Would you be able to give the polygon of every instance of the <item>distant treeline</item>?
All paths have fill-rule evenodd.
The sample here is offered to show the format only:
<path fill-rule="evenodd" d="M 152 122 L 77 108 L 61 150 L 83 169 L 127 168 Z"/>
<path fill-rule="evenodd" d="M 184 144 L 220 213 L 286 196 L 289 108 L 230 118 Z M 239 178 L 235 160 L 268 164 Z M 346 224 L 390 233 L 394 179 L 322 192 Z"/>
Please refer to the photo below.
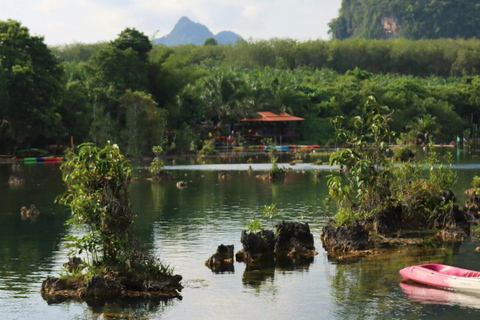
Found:
<path fill-rule="evenodd" d="M 234 45 L 206 45 L 202 46 L 186 45 L 173 47 L 155 46 L 150 55 L 151 59 L 172 55 L 181 56 L 185 63 L 210 67 L 214 66 L 221 67 L 256 68 L 267 67 L 292 70 L 300 68 L 310 70 L 326 68 L 342 73 L 357 68 L 375 73 L 391 73 L 424 77 L 433 76 L 471 76 L 480 74 L 480 39 L 473 39 L 465 40 L 461 39 L 413 40 L 400 39 L 394 40 L 373 40 L 361 39 L 333 40 L 328 41 L 316 40 L 301 42 L 290 39 L 272 39 L 268 40 L 248 41 L 240 40 Z M 93 53 L 105 47 L 105 43 L 89 44 L 75 44 L 50 48 L 60 61 L 87 61 Z"/>
<path fill-rule="evenodd" d="M 108 140 L 117 142 L 125 153 L 132 155 L 151 154 L 151 146 L 160 145 L 169 152 L 197 151 L 208 137 L 204 122 L 211 121 L 220 127 L 218 134 L 227 134 L 227 124 L 237 124 L 241 117 L 254 115 L 258 111 L 285 111 L 306 119 L 301 125 L 299 143 L 331 144 L 334 140 L 330 117 L 340 115 L 349 118 L 357 114 L 364 98 L 372 94 L 393 113 L 392 129 L 415 139 L 427 133 L 438 142 L 451 142 L 458 135 L 468 137 L 475 135 L 480 113 L 480 40 L 391 41 L 363 40 L 297 42 L 292 40 L 241 41 L 234 45 L 216 45 L 212 40 L 201 46 L 185 45 L 175 47 L 153 46 L 146 36 L 134 29 L 126 29 L 114 40 L 108 43 L 67 45 L 48 49 L 41 38 L 30 36 L 27 29 L 15 21 L 0 22 L 0 37 L 3 41 L 0 47 L 0 153 L 12 152 L 16 148 L 54 144 L 66 145 L 72 135 L 76 143 L 90 140 L 102 145 Z"/>

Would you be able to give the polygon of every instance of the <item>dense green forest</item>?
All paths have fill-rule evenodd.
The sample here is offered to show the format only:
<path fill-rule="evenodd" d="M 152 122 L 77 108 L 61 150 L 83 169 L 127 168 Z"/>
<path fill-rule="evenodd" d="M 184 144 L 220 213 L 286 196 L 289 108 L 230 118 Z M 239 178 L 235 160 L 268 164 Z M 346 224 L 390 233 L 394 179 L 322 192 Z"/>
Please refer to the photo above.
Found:
<path fill-rule="evenodd" d="M 358 37 L 370 39 L 379 39 L 398 38 L 417 39 L 462 38 L 467 39 L 480 37 L 480 3 L 476 0 L 426 0 L 422 1 L 414 0 L 342 0 L 339 17 L 329 23 L 331 35 L 337 39 L 344 39 L 352 37 Z"/>
<path fill-rule="evenodd" d="M 328 118 L 339 115 L 350 117 L 356 114 L 365 97 L 371 95 L 393 112 L 392 130 L 416 136 L 428 130 L 438 142 L 452 142 L 457 135 L 471 137 L 475 135 L 480 113 L 480 40 L 374 40 L 358 39 L 298 42 L 290 39 L 276 39 L 256 41 L 240 41 L 233 45 L 219 45 L 207 40 L 203 46 L 185 45 L 171 47 L 153 45 L 145 35 L 134 29 L 126 29 L 109 43 L 83 44 L 79 43 L 48 48 L 41 37 L 31 36 L 27 28 L 18 22 L 9 20 L 0 23 L 0 153 L 5 154 L 29 146 L 67 145 L 72 135 L 76 143 L 91 141 L 102 144 L 109 140 L 117 142 L 128 155 L 150 154 L 152 145 L 160 145 L 168 152 L 198 151 L 208 134 L 203 125 L 208 120 L 220 125 L 220 134 L 227 134 L 227 124 L 237 123 L 240 117 L 251 116 L 258 111 L 285 111 L 306 119 L 301 125 L 299 143 L 325 144 L 333 141 L 333 129 Z"/>

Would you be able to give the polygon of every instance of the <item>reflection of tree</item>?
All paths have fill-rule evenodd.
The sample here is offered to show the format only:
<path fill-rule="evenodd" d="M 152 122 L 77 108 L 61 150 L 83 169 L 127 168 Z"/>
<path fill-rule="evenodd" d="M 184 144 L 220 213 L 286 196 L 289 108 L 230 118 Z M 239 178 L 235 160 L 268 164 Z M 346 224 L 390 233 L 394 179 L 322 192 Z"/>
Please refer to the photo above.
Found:
<path fill-rule="evenodd" d="M 151 185 L 151 190 L 154 209 L 154 211 L 158 212 L 161 211 L 162 206 L 165 202 L 166 192 L 166 188 L 167 190 L 168 186 L 161 182 L 152 182 Z"/>
<path fill-rule="evenodd" d="M 90 308 L 92 319 L 107 319 L 111 320 L 116 319 L 147 319 L 153 315 L 158 316 L 159 313 L 164 313 L 166 307 L 173 306 L 175 302 L 174 300 L 166 300 L 159 298 L 119 298 L 114 300 L 109 300 L 93 299 L 87 302 L 87 304 Z"/>
<path fill-rule="evenodd" d="M 256 294 L 265 293 L 271 294 L 272 296 L 276 295 L 278 289 L 274 281 L 275 272 L 275 268 L 271 267 L 272 268 L 257 269 L 253 269 L 246 268 L 244 272 L 242 277 L 242 281 L 245 287 L 248 288 L 254 289 Z"/>

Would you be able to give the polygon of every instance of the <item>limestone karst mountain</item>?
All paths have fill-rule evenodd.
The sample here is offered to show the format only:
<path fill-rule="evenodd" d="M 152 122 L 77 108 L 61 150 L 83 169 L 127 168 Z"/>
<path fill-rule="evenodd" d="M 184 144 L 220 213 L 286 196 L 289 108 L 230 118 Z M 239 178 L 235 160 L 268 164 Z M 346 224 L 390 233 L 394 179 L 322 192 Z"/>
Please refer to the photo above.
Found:
<path fill-rule="evenodd" d="M 205 26 L 199 23 L 192 22 L 188 17 L 182 17 L 177 23 L 173 29 L 169 34 L 157 39 L 152 40 L 156 44 L 164 44 L 168 46 L 187 44 L 203 45 L 207 38 L 214 38 L 220 44 L 225 44 L 229 43 L 234 44 L 237 40 L 243 38 L 236 33 L 229 31 L 222 31 L 215 35 Z"/>

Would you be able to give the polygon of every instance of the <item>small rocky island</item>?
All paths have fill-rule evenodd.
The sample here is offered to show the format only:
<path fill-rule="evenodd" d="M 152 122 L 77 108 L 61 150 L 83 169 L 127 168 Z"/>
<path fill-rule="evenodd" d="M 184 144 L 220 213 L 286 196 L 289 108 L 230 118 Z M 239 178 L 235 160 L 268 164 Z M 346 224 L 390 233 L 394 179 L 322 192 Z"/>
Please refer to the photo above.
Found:
<path fill-rule="evenodd" d="M 329 203 L 335 205 L 336 215 L 322 228 L 321 239 L 330 260 L 341 260 L 364 255 L 388 248 L 407 245 L 426 245 L 433 242 L 462 242 L 470 232 L 470 227 L 478 218 L 479 200 L 473 195 L 462 208 L 455 203 L 456 199 L 451 189 L 457 178 L 456 174 L 451 168 L 450 154 L 439 156 L 431 142 L 425 146 L 426 159 L 419 161 L 411 160 L 396 164 L 387 157 L 388 151 L 387 143 L 394 137 L 388 124 L 392 117 L 387 108 L 378 104 L 374 97 L 368 97 L 362 109 L 362 114 L 345 123 L 341 117 L 333 118 L 339 143 L 348 147 L 332 153 L 329 164 L 340 166 L 339 174 L 332 174 L 328 177 Z"/>
<path fill-rule="evenodd" d="M 235 254 L 236 262 L 245 262 L 247 269 L 259 269 L 273 267 L 280 265 L 302 265 L 310 263 L 318 253 L 315 251 L 314 242 L 314 238 L 310 230 L 308 223 L 288 222 L 283 221 L 276 226 L 276 233 L 271 230 L 248 231 L 243 229 L 241 237 L 242 248 Z M 222 245 L 218 247 L 217 252 L 204 262 L 213 272 L 220 272 L 233 271 L 233 255 L 234 249 L 233 245 Z"/>
<path fill-rule="evenodd" d="M 86 231 L 83 236 L 67 236 L 68 246 L 72 249 L 68 263 L 64 264 L 64 273 L 59 277 L 48 277 L 41 285 L 41 295 L 49 302 L 59 302 L 68 299 L 113 298 L 120 296 L 133 297 L 160 297 L 165 298 L 180 297 L 179 293 L 183 287 L 180 283 L 183 278 L 179 275 L 173 275 L 173 270 L 151 255 L 147 251 L 137 240 L 133 223 L 136 215 L 131 209 L 128 197 L 127 186 L 131 171 L 131 164 L 124 159 L 117 145 L 108 143 L 102 150 L 89 142 L 79 146 L 78 154 L 70 153 L 62 167 L 63 178 L 69 189 L 60 197 L 59 202 L 70 207 L 73 216 L 67 223 Z M 75 255 L 82 256 L 81 260 Z"/>

